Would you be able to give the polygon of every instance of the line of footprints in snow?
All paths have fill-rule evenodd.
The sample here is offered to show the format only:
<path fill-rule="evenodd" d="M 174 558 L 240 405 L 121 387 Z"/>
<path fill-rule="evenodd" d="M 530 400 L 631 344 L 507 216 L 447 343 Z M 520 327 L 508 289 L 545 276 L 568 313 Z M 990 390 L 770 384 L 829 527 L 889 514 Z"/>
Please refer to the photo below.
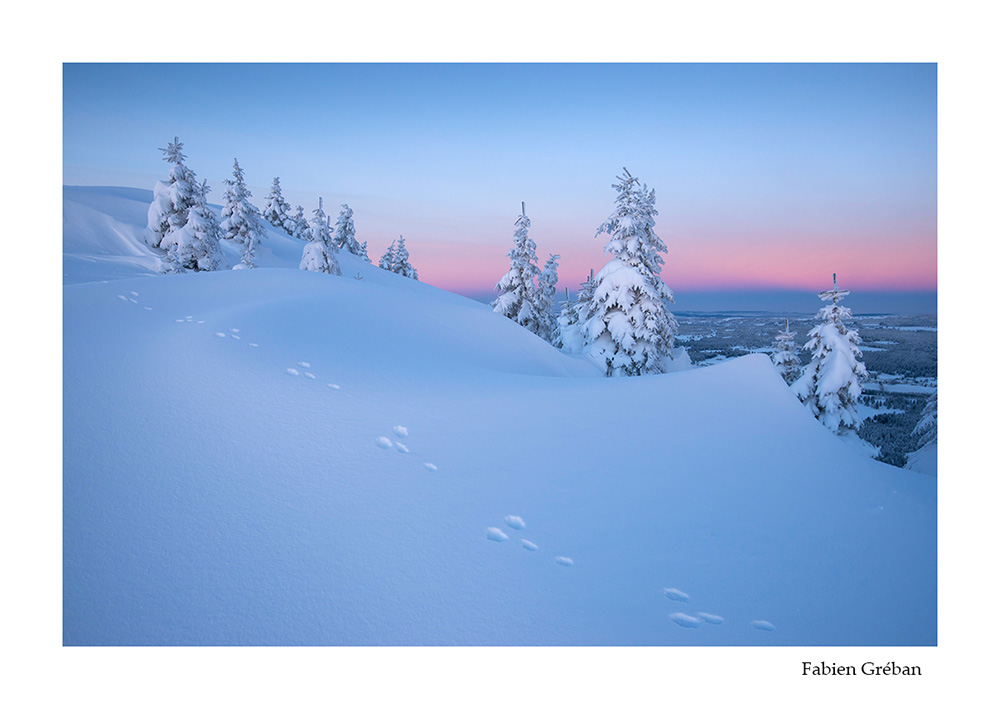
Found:
<path fill-rule="evenodd" d="M 694 615 L 676 611 L 669 616 L 674 623 L 685 628 L 699 628 L 702 624 L 721 625 L 724 621 L 724 617 L 706 612 L 698 612 Z M 389 450 L 394 449 L 400 453 L 409 454 L 409 448 L 400 440 L 393 440 L 386 436 L 380 436 L 375 439 L 375 443 L 379 448 Z M 311 364 L 307 362 L 298 362 L 296 367 L 285 368 L 285 373 L 292 376 L 302 375 L 309 379 L 317 379 L 310 370 Z M 662 592 L 669 600 L 687 603 L 691 600 L 688 594 L 676 588 L 664 588 Z M 486 538 L 491 541 L 501 543 L 511 539 L 500 527 L 487 527 Z M 517 515 L 509 515 L 504 518 L 504 523 L 511 529 L 519 531 L 526 529 L 525 521 Z M 752 620 L 749 625 L 755 629 L 765 631 L 775 631 L 775 626 L 767 620 Z M 228 332 L 214 332 L 216 337 L 241 340 L 238 328 L 230 328 Z M 117 298 L 123 301 L 138 304 L 138 292 L 130 291 L 128 296 L 118 293 Z M 520 544 L 523 549 L 534 552 L 540 548 L 537 544 L 525 538 L 520 538 Z M 393 435 L 398 439 L 405 439 L 409 433 L 406 427 L 398 425 L 393 428 Z M 554 561 L 559 565 L 570 567 L 575 564 L 569 556 L 555 556 Z M 174 321 L 178 323 L 205 324 L 204 320 L 195 321 L 191 315 Z M 432 472 L 438 469 L 433 463 L 425 462 L 424 467 Z M 326 385 L 332 389 L 340 389 L 339 385 L 332 383 Z M 258 347 L 257 343 L 250 342 L 249 347 Z M 146 311 L 153 310 L 148 306 L 143 306 Z"/>

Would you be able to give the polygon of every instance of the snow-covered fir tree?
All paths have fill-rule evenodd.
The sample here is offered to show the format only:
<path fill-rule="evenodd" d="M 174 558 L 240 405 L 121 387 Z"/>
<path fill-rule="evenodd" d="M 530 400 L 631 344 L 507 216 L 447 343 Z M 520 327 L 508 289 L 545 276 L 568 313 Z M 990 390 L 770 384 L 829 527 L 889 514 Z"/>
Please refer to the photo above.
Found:
<path fill-rule="evenodd" d="M 284 199 L 282 194 L 279 177 L 274 177 L 271 189 L 265 199 L 265 204 L 261 214 L 264 219 L 272 225 L 288 231 L 286 224 L 290 223 L 291 215 L 289 214 L 290 206 Z"/>
<path fill-rule="evenodd" d="M 917 440 L 917 448 L 906 456 L 905 467 L 926 474 L 937 475 L 937 390 L 935 390 L 929 398 L 913 431 L 913 435 Z"/>
<path fill-rule="evenodd" d="M 581 317 L 586 318 L 596 285 L 593 268 L 585 282 L 581 284 L 581 289 L 578 293 L 575 301 L 571 302 L 568 296 L 562 305 L 560 314 L 557 319 L 557 335 L 553 342 L 555 346 L 571 353 L 580 353 L 584 351 L 586 344 L 581 327 Z"/>
<path fill-rule="evenodd" d="M 544 266 L 538 279 L 538 286 L 535 296 L 541 319 L 541 328 L 539 334 L 550 343 L 555 341 L 558 336 L 558 322 L 554 311 L 557 289 L 558 275 L 557 271 L 559 255 L 550 254 Z"/>
<path fill-rule="evenodd" d="M 840 301 L 851 292 L 839 288 L 833 275 L 834 288 L 818 294 L 821 299 L 831 303 L 819 311 L 816 318 L 823 321 L 809 332 L 809 340 L 803 348 L 812 353 L 812 359 L 804 368 L 802 376 L 792 384 L 792 389 L 815 417 L 829 429 L 841 435 L 857 430 L 863 421 L 857 411 L 857 403 L 862 391 L 862 381 L 868 377 L 864 364 L 859 361 L 863 356 L 859 348 L 861 339 L 857 331 L 849 328 L 846 323 L 852 318 L 850 309 L 840 305 Z"/>
<path fill-rule="evenodd" d="M 674 301 L 673 294 L 659 276 L 666 247 L 653 230 L 655 223 L 655 193 L 629 174 L 627 168 L 613 187 L 617 192 L 615 212 L 598 228 L 596 236 L 606 233 L 611 237 L 604 251 L 614 258 L 596 275 L 596 283 L 585 319 L 581 317 L 581 327 L 588 355 L 610 376 L 632 376 L 661 373 L 663 359 L 672 355 L 674 338 L 679 326 L 665 304 Z"/>
<path fill-rule="evenodd" d="M 790 331 L 787 318 L 785 331 L 780 331 L 776 337 L 774 351 L 771 358 L 776 368 L 789 386 L 798 379 L 801 374 L 801 364 L 798 357 L 794 338 L 796 333 Z"/>
<path fill-rule="evenodd" d="M 220 225 L 223 233 L 223 238 L 242 244 L 252 241 L 254 248 L 265 234 L 259 211 L 249 200 L 252 195 L 245 183 L 243 169 L 238 165 L 238 160 L 234 159 L 233 178 L 224 180 L 227 188 L 223 196 L 222 221 Z"/>
<path fill-rule="evenodd" d="M 937 444 L 937 388 L 929 398 L 921 413 L 921 417 L 914 429 L 913 434 L 917 439 L 917 445 L 918 449 L 933 444 Z"/>
<path fill-rule="evenodd" d="M 309 243 L 304 247 L 300 266 L 300 270 L 316 271 L 341 276 L 341 270 L 336 255 L 336 248 L 333 244 L 330 231 L 329 217 L 323 212 L 322 200 L 320 196 L 318 209 L 314 210 Z"/>
<path fill-rule="evenodd" d="M 394 256 L 391 269 L 393 272 L 415 280 L 419 280 L 417 271 L 409 261 L 409 253 L 405 246 L 405 239 L 401 235 L 395 243 Z"/>
<path fill-rule="evenodd" d="M 522 212 L 515 222 L 514 247 L 506 254 L 510 261 L 510 268 L 496 285 L 499 295 L 492 304 L 494 311 L 516 322 L 535 334 L 541 334 L 544 327 L 543 318 L 536 300 L 536 278 L 542 275 L 537 265 L 536 244 L 528 235 L 530 220 L 526 215 L 524 203 L 522 201 Z"/>
<path fill-rule="evenodd" d="M 295 214 L 290 216 L 286 221 L 284 225 L 285 231 L 295 238 L 308 241 L 310 239 L 311 229 L 309 222 L 305 217 L 303 207 L 297 204 Z"/>
<path fill-rule="evenodd" d="M 356 233 L 353 218 L 353 211 L 347 204 L 343 204 L 334 229 L 333 242 L 337 249 L 343 249 L 350 253 L 360 257 L 370 262 L 367 252 L 367 241 L 362 245 L 356 239 Z"/>
<path fill-rule="evenodd" d="M 195 185 L 192 193 L 193 203 L 189 210 L 186 224 L 181 229 L 174 229 L 165 234 L 159 245 L 166 251 L 165 270 L 171 272 L 220 270 L 226 267 L 226 260 L 220 246 L 221 230 L 214 211 L 207 205 L 207 195 L 210 190 L 204 181 L 199 185 Z"/>
<path fill-rule="evenodd" d="M 166 181 L 157 181 L 153 189 L 153 199 L 147 211 L 147 228 L 146 241 L 151 247 L 160 248 L 163 237 L 172 231 L 181 229 L 188 223 L 189 211 L 196 201 L 197 182 L 194 172 L 184 162 L 183 145 L 176 136 L 167 147 L 158 149 L 164 154 L 163 159 L 171 165 Z"/>

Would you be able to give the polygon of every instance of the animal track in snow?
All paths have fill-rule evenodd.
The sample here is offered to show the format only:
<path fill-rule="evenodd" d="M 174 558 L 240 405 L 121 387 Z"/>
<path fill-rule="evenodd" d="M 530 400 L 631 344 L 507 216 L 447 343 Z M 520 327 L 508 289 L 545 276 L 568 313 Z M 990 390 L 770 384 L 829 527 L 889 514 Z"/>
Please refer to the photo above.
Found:
<path fill-rule="evenodd" d="M 305 368 L 310 368 L 312 364 L 302 361 L 304 362 L 298 362 L 297 364 L 302 367 Z"/>
<path fill-rule="evenodd" d="M 385 449 L 389 449 L 393 447 L 393 444 L 391 440 L 384 436 L 379 436 L 376 440 L 376 445 L 381 448 Z"/>
<path fill-rule="evenodd" d="M 233 333 L 238 333 L 240 329 L 236 328 L 230 328 L 230 330 L 229 331 Z"/>
<path fill-rule="evenodd" d="M 575 564 L 571 558 L 563 556 L 555 557 L 555 563 L 565 566 L 572 566 Z"/>
<path fill-rule="evenodd" d="M 151 311 L 152 309 L 152 307 L 148 306 L 144 306 L 144 310 Z"/>
<path fill-rule="evenodd" d="M 328 383 L 327 386 L 332 389 L 340 389 L 340 386 L 336 384 L 330 383 Z"/>
<path fill-rule="evenodd" d="M 121 300 L 125 302 L 128 302 L 129 299 L 124 295 L 120 294 L 118 294 L 117 297 Z"/>
<path fill-rule="evenodd" d="M 523 548 L 529 551 L 538 551 L 538 545 L 526 539 L 521 539 L 520 541 Z"/>
<path fill-rule="evenodd" d="M 250 347 L 255 347 L 255 348 L 259 346 L 257 343 L 248 343 Z"/>
<path fill-rule="evenodd" d="M 408 448 L 406 446 L 399 442 L 395 442 L 395 446 L 399 453 L 408 453 L 410 452 Z"/>
<path fill-rule="evenodd" d="M 310 379 L 316 379 L 316 376 L 310 372 L 303 372 L 304 376 Z"/>
<path fill-rule="evenodd" d="M 524 529 L 526 525 L 521 517 L 513 515 L 509 515 L 504 518 L 505 523 L 511 528 L 519 530 Z"/>
<path fill-rule="evenodd" d="M 702 620 L 709 624 L 718 625 L 723 623 L 725 619 L 720 616 L 703 612 L 699 612 L 698 614 Z"/>
<path fill-rule="evenodd" d="M 134 297 L 138 297 L 139 295 L 138 293 L 134 291 L 129 291 L 130 295 Z"/>
<path fill-rule="evenodd" d="M 215 336 L 222 338 L 226 338 L 226 334 L 222 332 L 217 332 L 216 331 Z"/>
<path fill-rule="evenodd" d="M 488 527 L 487 530 L 487 538 L 492 541 L 498 542 L 502 542 L 508 540 L 509 538 L 503 531 L 498 528 L 494 527 Z"/>
<path fill-rule="evenodd" d="M 670 599 L 676 601 L 687 602 L 690 600 L 688 594 L 675 588 L 664 588 L 662 593 Z"/>
<path fill-rule="evenodd" d="M 240 336 L 234 334 L 229 336 L 235 340 L 239 340 L 241 339 Z"/>
<path fill-rule="evenodd" d="M 408 436 L 408 431 L 406 427 L 396 425 L 393 429 L 393 433 L 394 432 L 396 436 L 402 438 Z"/>
<path fill-rule="evenodd" d="M 428 470 L 433 472 L 438 470 L 437 466 L 432 463 L 426 462 L 425 461 L 424 466 L 424 467 Z"/>
<path fill-rule="evenodd" d="M 298 376 L 299 374 L 298 370 L 297 370 L 293 368 L 286 368 L 285 372 L 290 375 L 294 376 Z"/>
<path fill-rule="evenodd" d="M 701 623 L 701 619 L 682 613 L 675 613 L 670 615 L 670 619 L 677 624 L 683 627 L 690 628 L 695 628 L 699 627 Z"/>
<path fill-rule="evenodd" d="M 750 624 L 753 628 L 764 631 L 772 631 L 776 630 L 775 626 L 768 621 L 764 620 L 753 620 Z"/>

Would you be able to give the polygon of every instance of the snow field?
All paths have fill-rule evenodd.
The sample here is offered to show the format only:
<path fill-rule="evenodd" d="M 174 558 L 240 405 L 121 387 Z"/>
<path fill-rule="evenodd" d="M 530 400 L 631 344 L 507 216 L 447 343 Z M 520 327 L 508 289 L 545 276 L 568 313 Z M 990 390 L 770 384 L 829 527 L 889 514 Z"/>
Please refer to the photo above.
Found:
<path fill-rule="evenodd" d="M 492 645 L 799 645 L 934 644 L 936 640 L 936 488 L 932 479 L 858 456 L 807 414 L 762 354 L 702 369 L 640 379 L 608 380 L 582 359 L 566 356 L 484 306 L 378 269 L 342 252 L 344 273 L 363 272 L 363 280 L 278 268 L 122 279 L 135 271 L 135 260 L 123 260 L 117 281 L 88 283 L 94 264 L 67 255 L 69 286 L 64 287 L 64 640 L 65 644 Z M 131 197 L 92 190 L 72 194 L 87 209 L 67 227 L 69 255 L 102 224 L 93 214 L 129 212 Z M 271 231 L 258 250 L 257 264 L 275 264 L 285 246 Z M 507 530 L 529 530 L 531 538 L 510 545 Z"/>

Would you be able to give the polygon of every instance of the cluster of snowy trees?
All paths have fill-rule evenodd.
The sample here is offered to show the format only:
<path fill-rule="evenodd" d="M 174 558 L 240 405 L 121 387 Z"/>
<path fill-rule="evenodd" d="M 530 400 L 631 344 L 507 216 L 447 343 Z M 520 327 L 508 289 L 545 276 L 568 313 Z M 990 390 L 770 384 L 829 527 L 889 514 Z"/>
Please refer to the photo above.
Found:
<path fill-rule="evenodd" d="M 869 376 L 864 364 L 859 361 L 862 357 L 860 349 L 861 339 L 857 331 L 848 327 L 847 322 L 851 320 L 851 310 L 839 304 L 851 291 L 838 289 L 835 273 L 833 279 L 834 287 L 818 294 L 821 299 L 830 303 L 819 311 L 816 317 L 821 322 L 810 331 L 804 349 L 812 353 L 811 361 L 802 369 L 799 362 L 792 332 L 786 319 L 786 328 L 776 336 L 772 360 L 782 377 L 812 414 L 829 429 L 840 435 L 857 432 L 863 422 L 856 409 L 862 390 L 861 382 Z"/>
<path fill-rule="evenodd" d="M 573 303 L 565 301 L 558 318 L 553 313 L 558 255 L 551 255 L 543 271 L 538 269 L 534 242 L 526 235 L 530 222 L 523 211 L 516 224 L 510 269 L 497 285 L 500 295 L 493 304 L 494 310 L 510 318 L 568 352 L 586 354 L 609 376 L 637 376 L 663 372 L 666 358 L 671 358 L 678 325 L 666 304 L 674 302 L 673 294 L 660 277 L 666 246 L 655 233 L 655 192 L 625 170 L 613 186 L 617 193 L 614 212 L 598 227 L 595 237 L 606 233 L 610 238 L 603 251 L 612 258 L 595 276 L 592 271 Z"/>
<path fill-rule="evenodd" d="M 405 245 L 405 240 L 401 235 L 398 239 L 393 241 L 388 248 L 385 254 L 380 258 L 379 267 L 415 280 L 419 280 L 417 270 L 409 262 L 409 253 Z"/>
<path fill-rule="evenodd" d="M 514 321 L 545 340 L 552 342 L 554 334 L 554 318 L 552 312 L 556 290 L 558 255 L 550 255 L 544 274 L 537 264 L 536 243 L 527 235 L 531 220 L 526 216 L 525 206 L 522 201 L 522 211 L 515 222 L 514 245 L 507 255 L 510 260 L 509 270 L 496 285 L 499 294 L 492 304 L 494 311 Z"/>
<path fill-rule="evenodd" d="M 283 196 L 279 178 L 274 178 L 263 209 L 259 211 L 250 200 L 252 195 L 246 184 L 243 170 L 235 159 L 232 178 L 226 180 L 220 221 L 205 200 L 209 190 L 206 181 L 198 182 L 194 173 L 185 163 L 182 144 L 176 136 L 173 142 L 160 149 L 170 166 L 167 180 L 155 183 L 153 200 L 147 212 L 147 244 L 163 252 L 164 272 L 209 271 L 229 268 L 221 247 L 222 239 L 242 246 L 242 259 L 233 269 L 254 268 L 257 248 L 266 234 L 264 221 L 305 242 L 299 269 L 341 275 L 337 254 L 343 249 L 370 263 L 366 242 L 357 241 L 352 209 L 344 203 L 334 226 L 324 211 L 321 197 L 311 220 L 306 220 L 302 206 L 297 206 L 294 212 Z M 417 271 L 409 262 L 409 256 L 401 237 L 388 248 L 388 270 L 416 279 Z"/>

